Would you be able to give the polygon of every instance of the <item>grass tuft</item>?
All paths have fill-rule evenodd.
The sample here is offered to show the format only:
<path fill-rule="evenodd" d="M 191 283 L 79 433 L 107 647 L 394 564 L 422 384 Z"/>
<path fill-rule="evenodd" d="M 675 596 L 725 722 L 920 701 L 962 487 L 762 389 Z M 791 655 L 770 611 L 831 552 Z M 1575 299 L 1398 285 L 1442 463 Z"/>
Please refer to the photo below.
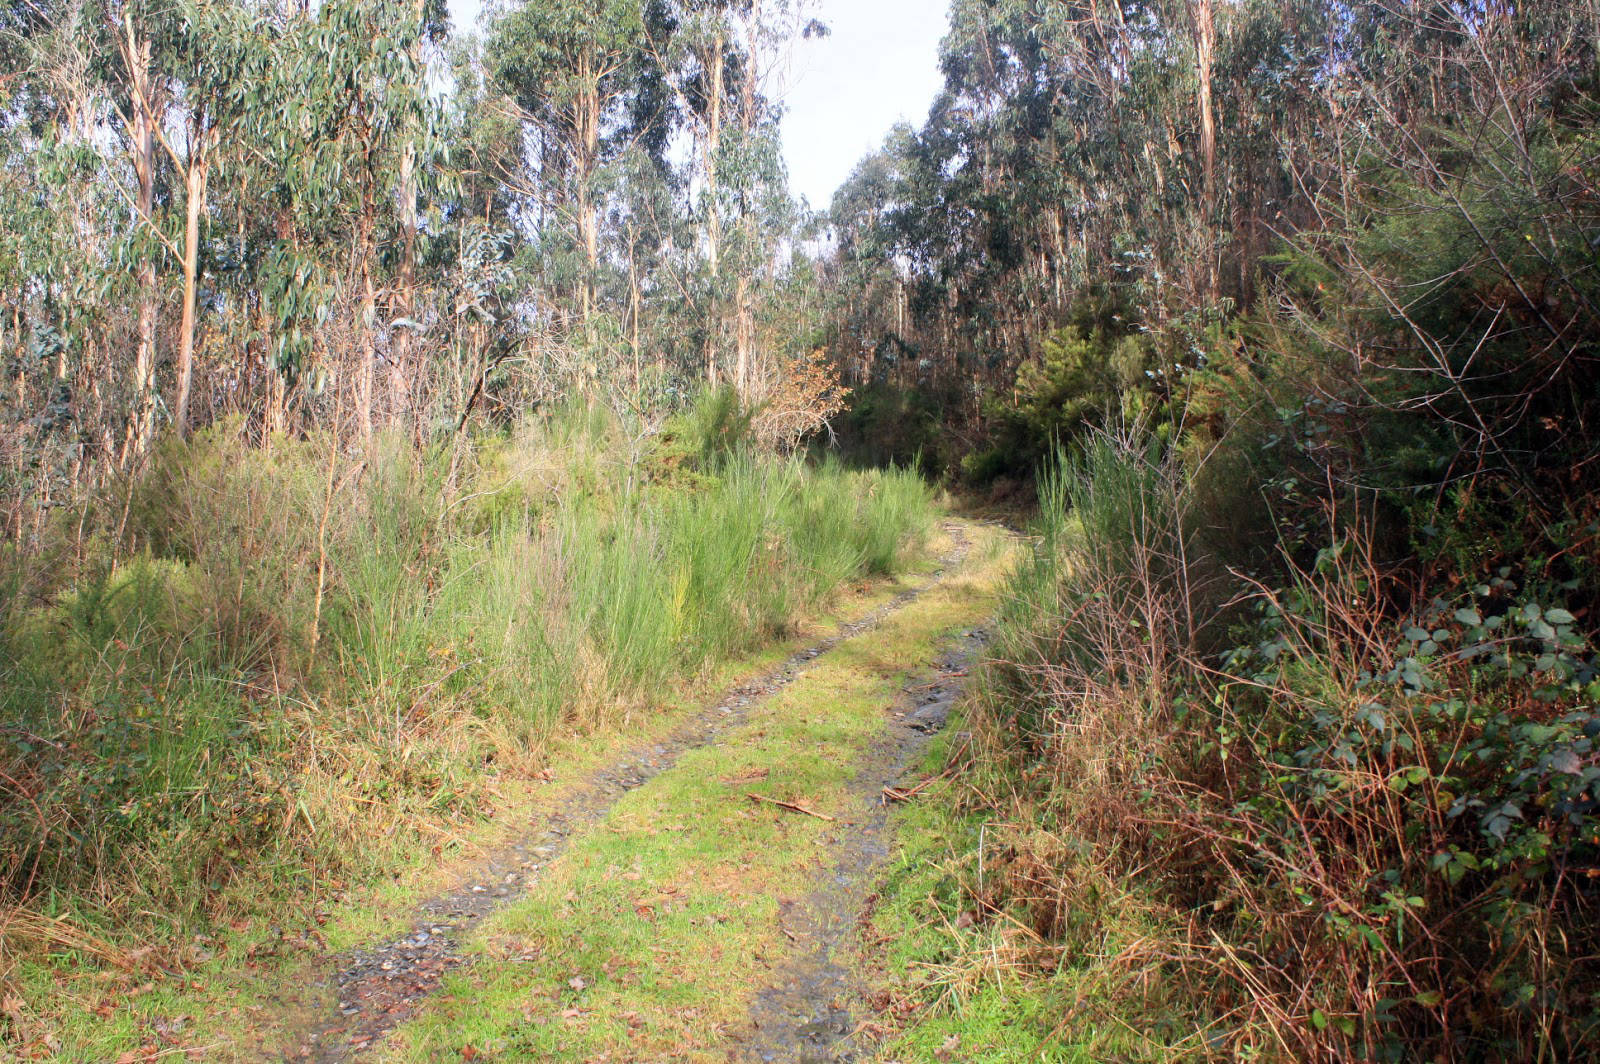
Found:
<path fill-rule="evenodd" d="M 90 968 L 134 940 L 177 941 L 220 928 L 315 918 L 320 894 L 369 880 L 399 852 L 421 852 L 494 808 L 502 783 L 538 773 L 554 744 L 650 710 L 666 686 L 688 683 L 822 610 L 845 583 L 906 565 L 925 539 L 933 505 L 928 488 L 911 473 L 857 473 L 729 448 L 687 462 L 668 434 L 656 441 L 604 411 L 576 408 L 500 436 L 421 454 L 397 439 L 354 454 L 319 436 L 252 449 L 225 425 L 165 448 L 146 477 L 63 528 L 46 552 L 0 558 L 0 582 L 16 591 L 0 607 L 0 906 L 7 919 L 9 957 L 69 955 Z M 74 928 L 67 936 L 19 936 L 23 928 Z"/>

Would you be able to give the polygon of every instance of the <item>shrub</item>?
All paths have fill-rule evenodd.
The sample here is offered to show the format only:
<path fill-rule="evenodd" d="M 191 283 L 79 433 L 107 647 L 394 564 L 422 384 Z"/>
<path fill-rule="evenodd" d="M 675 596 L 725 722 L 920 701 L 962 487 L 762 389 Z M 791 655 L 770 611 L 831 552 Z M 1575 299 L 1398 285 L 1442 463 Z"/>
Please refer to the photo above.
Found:
<path fill-rule="evenodd" d="M 429 826 L 479 815 L 493 803 L 496 775 L 535 772 L 554 744 L 652 702 L 663 688 L 780 634 L 849 580 L 898 567 L 924 534 L 931 504 L 926 485 L 909 473 L 861 473 L 758 454 L 741 445 L 743 414 L 712 396 L 686 418 L 701 465 L 688 476 L 662 458 L 683 436 L 650 445 L 647 430 L 598 408 L 574 407 L 499 437 L 429 452 L 386 437 L 357 452 L 318 436 L 251 449 L 225 426 L 164 447 L 148 474 L 93 508 L 77 567 L 41 575 L 40 560 L 74 555 L 72 548 L 3 556 L 0 585 L 27 591 L 29 605 L 7 600 L 0 622 L 0 897 L 7 905 L 47 898 L 129 935 L 280 906 L 296 889 L 369 875 L 386 856 L 373 837 L 410 847 Z"/>
<path fill-rule="evenodd" d="M 1197 506 L 1180 460 L 1137 439 L 1100 436 L 1043 478 L 1039 545 L 1011 582 L 984 694 L 974 708 L 978 740 L 1009 778 L 973 782 L 979 793 L 1014 793 L 978 905 L 1060 946 L 1106 982 L 1096 1000 L 1158 1032 L 1178 1008 L 1206 1031 L 1203 1056 L 1362 1059 L 1579 1057 L 1600 1041 L 1600 933 L 1591 913 L 1591 869 L 1600 857 L 1600 691 L 1593 654 L 1558 586 L 1523 586 L 1511 567 L 1465 593 L 1396 595 L 1357 523 L 1307 569 L 1286 563 L 1283 585 L 1237 584 L 1194 547 Z M 1242 618 L 1222 593 L 1238 590 L 1255 612 Z M 1124 935 L 1132 909 L 1142 909 L 1143 933 Z"/>
<path fill-rule="evenodd" d="M 1148 342 L 1138 334 L 1114 334 L 1098 326 L 1088 331 L 1069 325 L 1044 338 L 1039 355 L 1019 365 L 1011 395 L 990 397 L 984 410 L 990 423 L 991 443 L 963 458 L 962 469 L 968 480 L 981 485 L 1001 476 L 1031 476 L 1038 464 L 1062 444 L 1072 445 L 1095 429 L 1114 423 L 1148 417 L 1151 351 Z"/>

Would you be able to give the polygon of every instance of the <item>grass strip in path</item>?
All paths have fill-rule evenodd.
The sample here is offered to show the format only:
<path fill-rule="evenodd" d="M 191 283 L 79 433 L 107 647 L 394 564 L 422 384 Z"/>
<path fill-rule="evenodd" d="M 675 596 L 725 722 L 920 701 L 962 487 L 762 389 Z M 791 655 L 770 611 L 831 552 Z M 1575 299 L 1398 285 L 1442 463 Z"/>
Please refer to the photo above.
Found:
<path fill-rule="evenodd" d="M 875 815 L 876 786 L 869 796 L 862 782 L 893 767 L 887 710 L 902 696 L 913 669 L 935 662 L 941 648 L 991 614 L 1004 561 L 1003 532 L 978 526 L 969 564 L 871 630 L 842 642 L 784 689 L 750 707 L 745 720 L 707 745 L 685 751 L 673 766 L 620 796 L 593 829 L 575 837 L 522 897 L 480 922 L 466 944 L 467 964 L 444 977 L 443 988 L 374 1052 L 388 1060 L 656 1060 L 803 1059 L 804 1017 L 783 1046 L 755 1027 L 797 972 L 815 970 L 803 957 L 817 952 L 805 915 L 833 877 L 861 880 L 850 866 Z M 787 802 L 833 817 L 831 821 L 748 800 L 747 792 Z"/>
<path fill-rule="evenodd" d="M 479 884 L 496 903 L 521 890 L 484 883 L 487 864 L 518 844 L 533 850 L 551 817 L 590 784 L 618 791 L 637 777 L 635 747 L 649 747 L 710 712 L 752 698 L 789 679 L 842 638 L 865 630 L 933 584 L 957 542 L 946 529 L 930 542 L 933 553 L 912 565 L 905 579 L 864 582 L 843 598 L 834 614 L 805 622 L 797 633 L 773 647 L 717 665 L 703 681 L 660 691 L 659 702 L 616 722 L 571 736 L 551 752 L 554 782 L 506 780 L 501 786 L 493 821 L 460 827 L 429 850 L 410 854 L 383 880 L 322 901 L 312 931 L 283 927 L 226 931 L 206 941 L 212 958 L 173 972 L 151 972 L 131 995 L 72 958 L 31 967 L 26 984 L 72 1005 L 59 1009 L 51 1059 L 89 1064 L 174 1056 L 220 1062 L 299 1059 L 306 1037 L 336 1015 L 339 976 L 387 945 L 401 947 L 400 956 L 379 958 L 373 966 L 399 983 L 438 963 L 439 955 L 402 946 L 417 928 L 445 927 L 420 912 L 428 899 L 446 899 L 457 886 Z M 405 1000 L 385 1017 L 386 1027 L 405 1017 Z"/>

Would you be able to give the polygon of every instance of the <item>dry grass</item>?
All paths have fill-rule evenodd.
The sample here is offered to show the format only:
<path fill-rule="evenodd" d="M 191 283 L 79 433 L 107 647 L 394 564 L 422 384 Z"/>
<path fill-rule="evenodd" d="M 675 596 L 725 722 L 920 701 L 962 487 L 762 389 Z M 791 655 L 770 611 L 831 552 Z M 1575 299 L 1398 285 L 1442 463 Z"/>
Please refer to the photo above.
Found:
<path fill-rule="evenodd" d="M 975 912 L 989 922 L 988 941 L 937 975 L 945 987 L 1070 965 L 1093 975 L 1091 989 L 1061 1009 L 1063 1032 L 1130 1024 L 1150 1055 L 1335 1061 L 1419 1052 L 1444 1061 L 1496 1054 L 1551 1060 L 1592 1045 L 1597 1028 L 1585 1002 L 1600 951 L 1584 868 L 1590 841 L 1545 801 L 1523 808 L 1527 833 L 1499 847 L 1458 811 L 1461 795 L 1502 793 L 1525 773 L 1589 748 L 1572 723 L 1557 736 L 1515 728 L 1560 725 L 1585 699 L 1538 672 L 1486 682 L 1482 665 L 1448 654 L 1432 665 L 1409 666 L 1393 603 L 1410 600 L 1374 562 L 1354 520 L 1349 540 L 1278 590 L 1233 577 L 1239 597 L 1222 598 L 1225 577 L 1194 548 L 1181 472 L 1125 441 L 1102 439 L 1075 482 L 1046 484 L 1046 527 L 1033 565 L 1018 572 L 986 686 L 972 707 L 978 765 L 966 780 L 968 804 L 996 815 L 966 887 Z M 1211 649 L 1243 601 L 1258 609 L 1273 644 L 1223 655 Z M 1432 670 L 1420 690 L 1394 678 L 1409 667 Z M 1497 734 L 1529 735 L 1525 747 L 1494 745 Z"/>

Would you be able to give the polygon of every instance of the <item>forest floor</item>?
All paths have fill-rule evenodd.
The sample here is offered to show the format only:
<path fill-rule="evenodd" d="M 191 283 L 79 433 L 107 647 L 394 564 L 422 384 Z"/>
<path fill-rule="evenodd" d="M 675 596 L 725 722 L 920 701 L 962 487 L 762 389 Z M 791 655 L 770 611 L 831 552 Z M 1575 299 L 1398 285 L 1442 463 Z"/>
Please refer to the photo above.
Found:
<path fill-rule="evenodd" d="M 318 935 L 295 942 L 271 959 L 218 965 L 203 978 L 152 994 L 123 1025 L 127 1061 L 148 1059 L 150 1030 L 168 1030 L 160 1052 L 207 1060 L 816 1061 L 886 1059 L 903 982 L 887 940 L 921 898 L 884 897 L 885 872 L 903 843 L 895 829 L 905 810 L 939 793 L 927 748 L 960 740 L 941 732 L 983 641 L 1015 539 L 994 525 L 946 519 L 921 570 L 861 595 L 829 631 L 813 631 L 721 678 L 721 694 L 595 740 L 552 768 L 552 777 L 481 836 L 418 863 L 383 892 L 341 903 Z"/>

